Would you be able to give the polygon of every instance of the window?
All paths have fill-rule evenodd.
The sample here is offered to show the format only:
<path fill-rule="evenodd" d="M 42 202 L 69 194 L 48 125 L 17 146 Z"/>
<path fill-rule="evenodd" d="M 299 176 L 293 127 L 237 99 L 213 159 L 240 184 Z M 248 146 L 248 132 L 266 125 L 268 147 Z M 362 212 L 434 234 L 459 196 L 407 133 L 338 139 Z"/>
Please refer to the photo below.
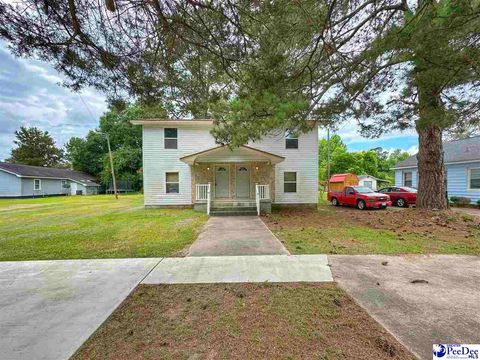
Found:
<path fill-rule="evenodd" d="M 167 172 L 166 175 L 166 193 L 173 194 L 178 194 L 179 192 L 179 173 L 177 172 Z"/>
<path fill-rule="evenodd" d="M 388 188 L 383 188 L 377 191 L 380 193 L 388 193 L 392 190 L 389 190 L 392 188 L 386 187 Z"/>
<path fill-rule="evenodd" d="M 353 188 L 349 187 L 350 188 L 347 188 L 345 193 L 347 194 L 345 195 L 354 195 L 354 193 L 355 193 Z"/>
<path fill-rule="evenodd" d="M 367 188 L 373 189 L 373 181 L 364 181 L 364 186 L 369 187 Z"/>
<path fill-rule="evenodd" d="M 164 131 L 164 148 L 167 149 L 177 149 L 178 145 L 178 133 L 177 128 L 165 128 Z"/>
<path fill-rule="evenodd" d="M 62 188 L 67 188 L 67 180 L 62 180 L 61 182 Z"/>
<path fill-rule="evenodd" d="M 284 172 L 284 192 L 287 193 L 296 193 L 297 191 L 297 173 L 295 172 Z"/>
<path fill-rule="evenodd" d="M 403 186 L 412 187 L 412 172 L 404 172 L 403 175 Z"/>
<path fill-rule="evenodd" d="M 287 130 L 285 134 L 286 142 L 286 149 L 298 149 L 298 137 L 289 130 Z"/>
<path fill-rule="evenodd" d="M 41 190 L 41 180 L 39 179 L 34 179 L 34 190 L 39 191 L 37 190 Z"/>
<path fill-rule="evenodd" d="M 469 174 L 468 178 L 469 180 L 468 182 L 469 188 L 467 189 L 472 190 L 480 190 L 480 168 L 475 168 L 473 169 L 469 169 Z"/>

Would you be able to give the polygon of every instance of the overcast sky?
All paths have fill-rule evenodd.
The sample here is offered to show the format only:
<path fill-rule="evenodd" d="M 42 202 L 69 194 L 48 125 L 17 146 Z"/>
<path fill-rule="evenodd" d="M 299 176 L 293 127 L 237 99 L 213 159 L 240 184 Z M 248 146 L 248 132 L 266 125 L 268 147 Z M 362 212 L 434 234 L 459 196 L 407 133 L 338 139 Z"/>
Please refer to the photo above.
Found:
<path fill-rule="evenodd" d="M 51 133 L 59 146 L 63 146 L 71 136 L 85 136 L 88 130 L 95 128 L 98 123 L 98 118 L 106 109 L 105 99 L 103 95 L 92 89 L 84 89 L 80 95 L 60 86 L 61 76 L 49 65 L 40 61 L 19 59 L 10 54 L 4 42 L 0 42 L 0 159 L 7 158 L 13 145 L 14 133 L 20 126 L 35 126 Z M 400 148 L 412 153 L 416 153 L 418 141 L 413 131 L 389 134 L 377 139 L 365 139 L 358 134 L 355 124 L 345 124 L 338 133 L 346 143 L 350 151 L 365 150 L 381 146 L 386 149 Z M 320 131 L 320 137 L 326 136 L 325 131 Z"/>

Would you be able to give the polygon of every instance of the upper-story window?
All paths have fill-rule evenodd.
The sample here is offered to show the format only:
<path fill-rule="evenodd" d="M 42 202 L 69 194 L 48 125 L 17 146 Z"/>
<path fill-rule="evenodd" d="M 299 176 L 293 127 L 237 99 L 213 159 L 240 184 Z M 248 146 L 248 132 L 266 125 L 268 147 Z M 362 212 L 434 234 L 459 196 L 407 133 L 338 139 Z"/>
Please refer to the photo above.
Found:
<path fill-rule="evenodd" d="M 286 149 L 298 149 L 298 136 L 291 131 L 289 130 L 288 129 L 285 133 L 285 143 Z"/>
<path fill-rule="evenodd" d="M 177 149 L 178 147 L 178 129 L 176 128 L 164 128 L 164 148 L 167 149 Z"/>

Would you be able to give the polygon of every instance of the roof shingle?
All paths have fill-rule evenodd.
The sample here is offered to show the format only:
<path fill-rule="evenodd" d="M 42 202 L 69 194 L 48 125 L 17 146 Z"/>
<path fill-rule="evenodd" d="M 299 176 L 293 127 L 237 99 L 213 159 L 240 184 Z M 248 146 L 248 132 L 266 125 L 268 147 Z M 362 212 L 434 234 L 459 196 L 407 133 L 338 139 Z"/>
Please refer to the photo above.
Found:
<path fill-rule="evenodd" d="M 17 175 L 21 177 L 53 178 L 56 179 L 69 179 L 90 186 L 100 186 L 95 181 L 97 180 L 92 176 L 82 172 L 66 169 L 43 167 L 19 164 L 8 163 L 4 162 L 0 162 L 0 168 L 6 171 Z"/>
<path fill-rule="evenodd" d="M 443 145 L 444 153 L 444 160 L 445 164 L 457 162 L 472 161 L 480 161 L 480 136 L 476 136 L 470 138 L 446 142 L 445 141 Z M 411 156 L 406 159 L 395 164 L 394 168 L 413 167 L 417 167 L 417 154 Z"/>

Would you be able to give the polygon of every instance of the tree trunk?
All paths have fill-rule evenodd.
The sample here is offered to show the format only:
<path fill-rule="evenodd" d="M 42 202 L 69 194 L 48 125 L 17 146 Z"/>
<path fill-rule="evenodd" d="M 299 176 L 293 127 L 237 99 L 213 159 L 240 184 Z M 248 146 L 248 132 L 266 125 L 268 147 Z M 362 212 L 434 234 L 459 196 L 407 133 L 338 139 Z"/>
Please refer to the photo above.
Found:
<path fill-rule="evenodd" d="M 422 208 L 436 210 L 445 210 L 449 207 L 446 195 L 444 161 L 443 156 L 442 129 L 433 123 L 420 128 L 416 127 L 419 135 L 419 151 L 417 156 L 418 164 L 418 173 L 417 177 L 418 185 L 418 191 L 416 204 L 418 208 Z"/>

